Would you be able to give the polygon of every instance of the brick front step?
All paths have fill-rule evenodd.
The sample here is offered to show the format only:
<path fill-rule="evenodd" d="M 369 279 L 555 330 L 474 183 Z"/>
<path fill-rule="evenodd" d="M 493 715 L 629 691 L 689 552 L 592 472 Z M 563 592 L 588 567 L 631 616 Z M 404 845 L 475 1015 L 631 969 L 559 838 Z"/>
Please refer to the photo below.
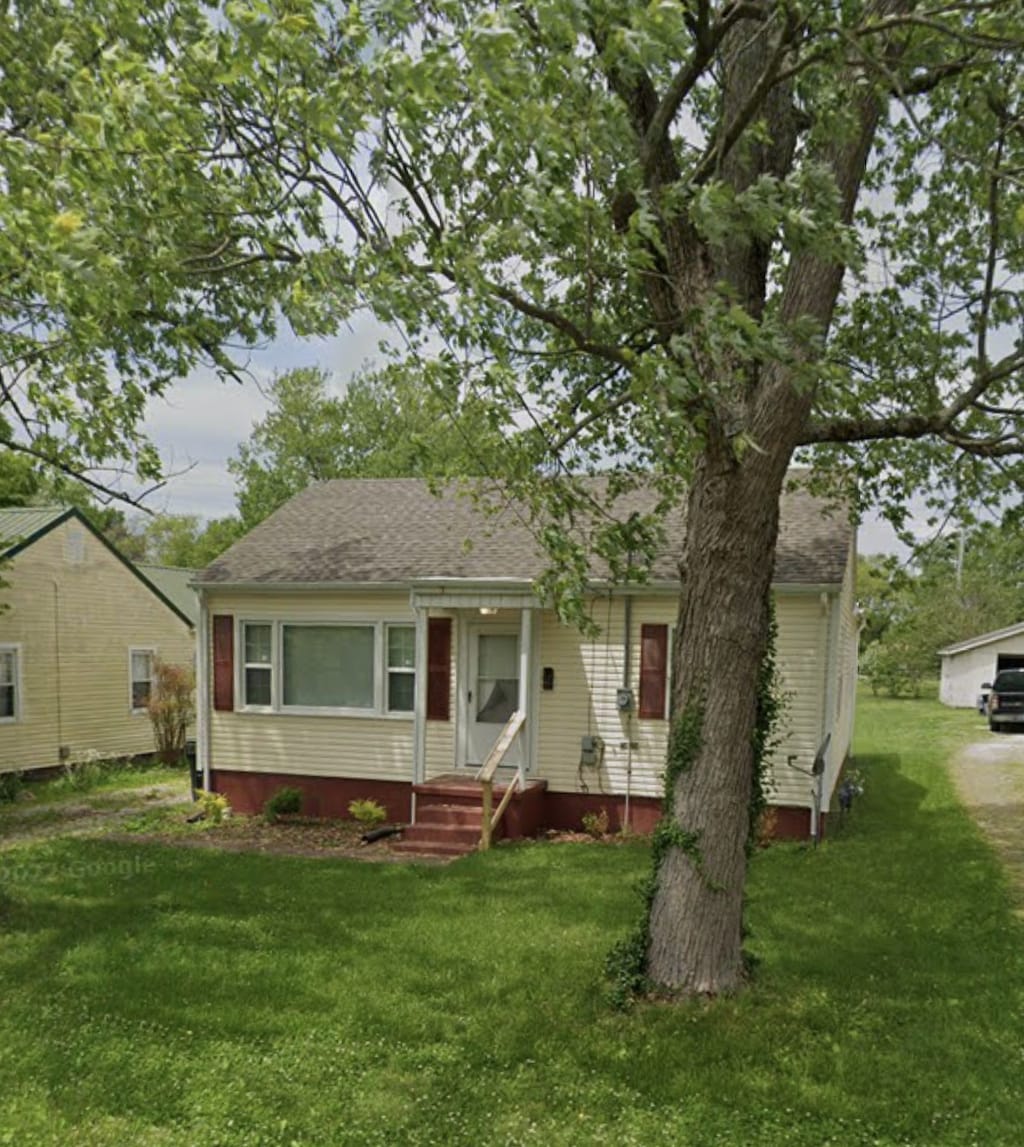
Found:
<path fill-rule="evenodd" d="M 416 825 L 448 825 L 469 826 L 475 828 L 478 836 L 482 817 L 482 807 L 479 803 L 475 805 L 469 804 L 433 803 L 429 804 L 420 804 L 417 809 Z"/>
<path fill-rule="evenodd" d="M 432 842 L 406 839 L 404 836 L 402 840 L 391 845 L 391 851 L 413 856 L 437 857 L 454 859 L 466 855 L 475 850 L 475 846 L 466 847 L 463 843 L 441 842 Z"/>
<path fill-rule="evenodd" d="M 427 843 L 449 843 L 455 845 L 465 845 L 467 851 L 475 848 L 480 838 L 479 826 L 455 824 L 421 823 L 419 820 L 403 832 L 403 840 Z"/>

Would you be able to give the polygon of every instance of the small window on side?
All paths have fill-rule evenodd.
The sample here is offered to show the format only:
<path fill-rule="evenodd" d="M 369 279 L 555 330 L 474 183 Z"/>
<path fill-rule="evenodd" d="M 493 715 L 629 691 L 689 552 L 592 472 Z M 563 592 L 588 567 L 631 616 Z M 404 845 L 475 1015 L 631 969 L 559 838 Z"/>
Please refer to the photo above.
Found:
<path fill-rule="evenodd" d="M 141 713 L 146 712 L 152 689 L 153 669 L 155 650 L 138 648 L 130 650 L 129 658 L 130 666 L 130 705 L 132 713 Z"/>

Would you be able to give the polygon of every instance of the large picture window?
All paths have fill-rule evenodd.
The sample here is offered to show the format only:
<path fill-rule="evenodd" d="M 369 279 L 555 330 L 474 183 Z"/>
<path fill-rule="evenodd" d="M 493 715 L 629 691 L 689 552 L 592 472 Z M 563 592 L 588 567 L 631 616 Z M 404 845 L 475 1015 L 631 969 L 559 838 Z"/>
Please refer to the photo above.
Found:
<path fill-rule="evenodd" d="M 238 642 L 242 655 L 236 679 L 242 708 L 281 711 L 319 710 L 376 714 L 412 714 L 415 696 L 415 629 L 412 625 L 385 623 L 310 623 L 252 620 L 239 623 Z"/>
<path fill-rule="evenodd" d="M 375 708 L 374 654 L 375 650 L 374 626 L 283 625 L 283 663 L 283 706 L 370 709 Z"/>
<path fill-rule="evenodd" d="M 18 660 L 19 650 L 14 646 L 0 647 L 0 721 L 11 722 L 17 720 L 20 700 L 18 693 L 19 671 Z"/>

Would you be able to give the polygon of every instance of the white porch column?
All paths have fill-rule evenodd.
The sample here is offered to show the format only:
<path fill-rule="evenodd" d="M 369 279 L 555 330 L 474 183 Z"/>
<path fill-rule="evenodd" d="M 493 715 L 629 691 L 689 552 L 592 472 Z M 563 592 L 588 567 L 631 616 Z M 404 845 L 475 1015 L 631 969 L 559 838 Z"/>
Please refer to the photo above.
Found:
<path fill-rule="evenodd" d="M 532 651 L 533 619 L 533 608 L 522 608 L 521 613 L 520 646 L 519 655 L 519 695 L 518 706 L 525 719 L 520 735 L 520 763 L 518 767 L 520 789 L 525 786 L 525 771 L 527 763 L 532 763 L 530 748 L 533 742 L 532 717 L 530 710 Z"/>
<path fill-rule="evenodd" d="M 416 604 L 415 609 L 415 676 L 413 758 L 413 784 L 420 783 L 425 779 L 426 745 L 426 721 L 428 685 L 428 610 Z M 412 793 L 411 819 L 415 819 L 415 794 Z"/>
<path fill-rule="evenodd" d="M 199 590 L 199 614 L 197 630 L 196 683 L 196 740 L 197 762 L 202 771 L 203 787 L 206 791 L 210 791 L 210 710 L 211 704 L 209 662 L 210 653 L 209 620 L 209 612 L 205 594 Z"/>

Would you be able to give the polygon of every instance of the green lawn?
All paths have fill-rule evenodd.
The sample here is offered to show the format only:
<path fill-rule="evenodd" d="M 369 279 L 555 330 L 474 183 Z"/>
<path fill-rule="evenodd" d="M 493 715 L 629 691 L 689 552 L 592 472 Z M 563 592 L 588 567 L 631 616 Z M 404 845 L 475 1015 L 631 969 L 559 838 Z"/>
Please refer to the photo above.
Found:
<path fill-rule="evenodd" d="M 953 797 L 941 763 L 945 752 L 980 728 L 978 720 L 929 702 L 863 700 L 857 753 L 868 787 L 848 823 L 816 852 L 797 846 L 774 847 L 756 857 L 750 889 L 751 947 L 761 961 L 755 985 L 736 999 L 614 1014 L 604 1005 L 600 975 L 604 954 L 636 912 L 632 886 L 647 866 L 644 846 L 530 845 L 501 849 L 442 868 L 246 856 L 81 840 L 27 847 L 0 856 L 7 901 L 0 940 L 0 1143 L 75 1145 L 510 1144 L 1019 1144 L 1024 1095 L 1024 933 L 998 865 Z"/>

